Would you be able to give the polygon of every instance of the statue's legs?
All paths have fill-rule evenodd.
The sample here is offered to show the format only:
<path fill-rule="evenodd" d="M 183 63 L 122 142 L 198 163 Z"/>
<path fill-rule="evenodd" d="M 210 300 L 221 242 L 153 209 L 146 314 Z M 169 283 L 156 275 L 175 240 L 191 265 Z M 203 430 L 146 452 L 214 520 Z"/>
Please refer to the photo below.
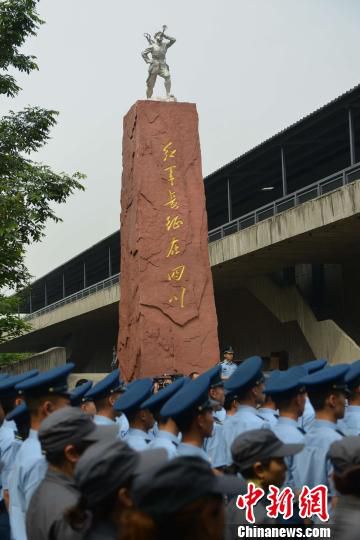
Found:
<path fill-rule="evenodd" d="M 168 98 L 171 94 L 170 95 L 171 89 L 171 77 L 169 76 L 167 77 L 165 77 L 165 87 L 167 96 Z"/>
<path fill-rule="evenodd" d="M 148 99 L 152 97 L 155 84 L 157 76 L 157 74 L 150 74 L 148 78 L 147 79 L 147 90 L 146 94 Z"/>

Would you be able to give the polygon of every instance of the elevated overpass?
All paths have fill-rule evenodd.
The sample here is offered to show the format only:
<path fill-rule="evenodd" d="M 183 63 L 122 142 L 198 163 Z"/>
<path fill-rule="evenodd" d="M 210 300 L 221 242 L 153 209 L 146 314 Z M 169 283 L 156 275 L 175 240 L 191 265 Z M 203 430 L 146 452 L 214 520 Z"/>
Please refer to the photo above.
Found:
<path fill-rule="evenodd" d="M 357 87 L 205 178 L 209 227 L 209 256 L 213 274 L 221 343 L 231 342 L 241 356 L 256 353 L 266 357 L 280 353 L 288 353 L 291 363 L 317 356 L 327 356 L 336 361 L 360 357 L 358 329 L 360 320 L 360 311 L 354 300 L 356 292 L 360 290 L 359 244 L 357 240 L 360 226 L 360 132 L 360 88 Z M 68 357 L 76 362 L 80 371 L 106 371 L 109 367 L 118 329 L 118 303 L 120 295 L 120 230 L 97 244 L 35 282 L 24 294 L 23 312 L 33 327 L 31 332 L 0 347 L 2 351 L 39 351 L 54 346 L 66 347 Z M 325 337 L 330 331 L 331 339 Z"/>

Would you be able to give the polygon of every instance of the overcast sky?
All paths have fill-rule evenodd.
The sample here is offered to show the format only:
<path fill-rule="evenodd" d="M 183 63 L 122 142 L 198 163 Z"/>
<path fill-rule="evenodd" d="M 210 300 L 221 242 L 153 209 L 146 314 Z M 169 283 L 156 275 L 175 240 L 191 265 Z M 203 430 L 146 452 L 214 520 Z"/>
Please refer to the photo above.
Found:
<path fill-rule="evenodd" d="M 168 25 L 167 33 L 178 40 L 167 54 L 173 81 L 173 92 L 179 101 L 195 102 L 198 106 L 204 176 L 360 82 L 359 57 L 360 0 L 102 0 L 41 0 L 39 6 L 40 15 L 46 22 L 36 37 L 28 42 L 26 49 L 38 57 L 40 71 L 25 77 L 17 77 L 24 89 L 16 100 L 2 100 L 1 113 L 31 104 L 58 110 L 60 115 L 50 143 L 33 158 L 50 165 L 56 170 L 71 173 L 78 170 L 87 174 L 86 191 L 75 195 L 57 209 L 64 223 L 48 225 L 44 241 L 28 249 L 27 262 L 30 271 L 36 279 L 119 228 L 121 173 L 122 118 L 136 100 L 144 98 L 147 67 L 139 54 L 147 46 L 143 32 L 155 33 L 164 24 Z M 155 90 L 155 95 L 163 95 L 163 84 L 161 79 Z"/>

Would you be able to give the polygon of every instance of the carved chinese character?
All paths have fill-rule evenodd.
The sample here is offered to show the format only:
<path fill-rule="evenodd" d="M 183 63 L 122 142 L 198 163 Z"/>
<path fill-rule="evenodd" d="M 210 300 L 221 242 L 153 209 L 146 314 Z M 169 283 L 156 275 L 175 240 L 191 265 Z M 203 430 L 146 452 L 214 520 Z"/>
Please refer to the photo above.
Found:
<path fill-rule="evenodd" d="M 168 160 L 166 159 L 173 158 L 174 158 L 176 153 L 176 149 L 171 150 L 169 149 L 173 144 L 174 143 L 170 142 L 163 148 L 164 155 L 165 153 L 163 160 L 164 162 Z"/>
<path fill-rule="evenodd" d="M 184 301 L 186 289 L 185 287 L 181 287 L 180 295 L 179 297 L 175 295 L 169 299 L 169 303 L 172 304 L 177 302 L 180 301 L 180 308 L 184 308 Z"/>
<path fill-rule="evenodd" d="M 176 199 L 176 196 L 175 191 L 173 191 L 169 190 L 169 201 L 164 204 L 163 206 L 168 206 L 172 209 L 179 209 L 179 205 Z"/>
<path fill-rule="evenodd" d="M 174 238 L 173 238 L 171 242 L 170 247 L 168 253 L 166 257 L 168 258 L 168 257 L 176 255 L 180 253 L 179 243 L 178 239 Z"/>
<path fill-rule="evenodd" d="M 179 228 L 183 225 L 183 221 L 178 217 L 180 216 L 176 216 L 172 218 L 169 216 L 167 216 L 166 220 L 166 224 L 165 224 L 167 231 L 170 231 L 171 229 L 175 229 L 174 230 Z"/>
<path fill-rule="evenodd" d="M 164 169 L 164 170 L 168 172 L 168 180 L 172 187 L 174 184 L 174 179 L 175 181 L 174 173 L 175 172 L 173 172 L 176 167 L 176 165 L 172 166 L 170 166 Z"/>
<path fill-rule="evenodd" d="M 169 280 L 180 281 L 184 273 L 185 269 L 185 265 L 181 265 L 179 266 L 178 266 L 169 272 L 168 277 Z"/>

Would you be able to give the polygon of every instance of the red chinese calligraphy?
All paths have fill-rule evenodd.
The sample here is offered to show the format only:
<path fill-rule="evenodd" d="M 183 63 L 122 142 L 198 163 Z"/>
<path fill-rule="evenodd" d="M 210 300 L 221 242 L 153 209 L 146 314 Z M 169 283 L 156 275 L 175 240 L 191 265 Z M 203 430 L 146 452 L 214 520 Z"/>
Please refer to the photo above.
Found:
<path fill-rule="evenodd" d="M 250 523 L 255 523 L 254 507 L 258 502 L 265 494 L 264 490 L 261 488 L 256 488 L 254 483 L 250 482 L 249 481 L 247 493 L 244 495 L 239 495 L 237 498 L 236 505 L 240 510 L 246 509 L 246 514 L 245 512 L 246 520 Z"/>
<path fill-rule="evenodd" d="M 301 518 L 309 518 L 313 516 L 318 516 L 322 522 L 329 520 L 329 515 L 327 506 L 328 500 L 328 490 L 327 486 L 323 485 L 319 485 L 311 489 L 306 486 L 303 487 L 301 492 L 299 496 L 299 507 L 300 511 L 299 514 Z"/>
<path fill-rule="evenodd" d="M 294 494 L 290 487 L 285 487 L 282 491 L 277 487 L 272 484 L 269 488 L 269 492 L 267 495 L 267 499 L 271 502 L 266 508 L 268 517 L 277 518 L 279 514 L 283 516 L 285 520 L 293 517 L 293 506 Z"/>

